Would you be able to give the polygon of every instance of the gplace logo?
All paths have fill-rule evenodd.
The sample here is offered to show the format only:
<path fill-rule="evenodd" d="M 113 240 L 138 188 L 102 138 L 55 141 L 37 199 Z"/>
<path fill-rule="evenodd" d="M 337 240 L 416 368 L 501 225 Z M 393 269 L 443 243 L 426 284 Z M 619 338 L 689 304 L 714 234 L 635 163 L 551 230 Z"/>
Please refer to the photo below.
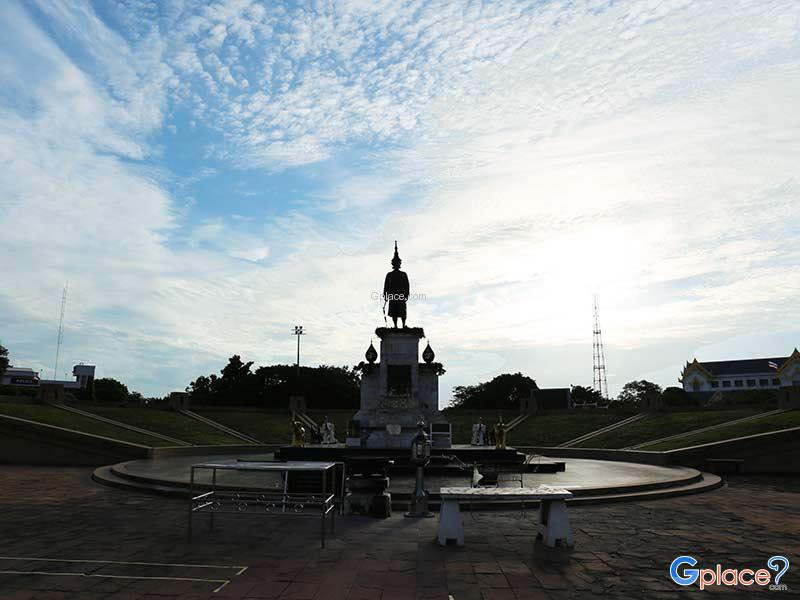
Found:
<path fill-rule="evenodd" d="M 788 589 L 785 584 L 780 584 L 780 579 L 789 568 L 789 561 L 786 557 L 779 555 L 771 557 L 767 562 L 767 566 L 770 570 L 763 568 L 755 570 L 747 568 L 743 569 L 724 568 L 718 563 L 714 569 L 708 568 L 694 568 L 698 562 L 693 556 L 683 555 L 674 559 L 670 566 L 670 578 L 679 585 L 686 586 L 692 585 L 698 582 L 701 590 L 711 586 L 750 586 L 754 585 L 763 586 L 769 585 L 769 589 L 773 591 L 782 591 Z M 776 574 L 773 582 L 771 570 Z"/>

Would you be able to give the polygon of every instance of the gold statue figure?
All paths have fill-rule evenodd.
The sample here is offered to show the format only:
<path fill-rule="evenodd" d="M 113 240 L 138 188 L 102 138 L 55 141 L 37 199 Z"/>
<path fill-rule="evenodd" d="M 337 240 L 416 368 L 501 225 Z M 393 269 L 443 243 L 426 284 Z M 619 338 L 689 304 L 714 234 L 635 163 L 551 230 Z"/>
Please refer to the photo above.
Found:
<path fill-rule="evenodd" d="M 295 447 L 303 447 L 305 440 L 305 429 L 300 421 L 297 419 L 295 414 L 293 414 L 292 419 L 292 441 L 291 445 Z"/>

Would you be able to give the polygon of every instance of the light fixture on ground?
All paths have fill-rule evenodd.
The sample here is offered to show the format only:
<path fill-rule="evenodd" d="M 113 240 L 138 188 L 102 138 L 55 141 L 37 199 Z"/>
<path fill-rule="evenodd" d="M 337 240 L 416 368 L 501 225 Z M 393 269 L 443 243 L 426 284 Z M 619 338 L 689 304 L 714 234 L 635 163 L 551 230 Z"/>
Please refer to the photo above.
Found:
<path fill-rule="evenodd" d="M 433 517 L 433 513 L 428 510 L 429 496 L 428 492 L 424 487 L 424 468 L 430 460 L 431 452 L 431 443 L 424 430 L 424 421 L 419 421 L 417 425 L 418 431 L 411 444 L 411 463 L 417 465 L 416 476 L 416 484 L 411 499 L 411 503 L 409 512 L 405 513 L 406 517 L 426 518 Z"/>

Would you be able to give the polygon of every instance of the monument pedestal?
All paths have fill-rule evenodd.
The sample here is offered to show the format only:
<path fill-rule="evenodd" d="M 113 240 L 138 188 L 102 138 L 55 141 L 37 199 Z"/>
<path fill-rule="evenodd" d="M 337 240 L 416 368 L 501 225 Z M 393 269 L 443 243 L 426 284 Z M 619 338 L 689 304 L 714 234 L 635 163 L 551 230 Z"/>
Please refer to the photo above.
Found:
<path fill-rule="evenodd" d="M 438 377 L 441 366 L 432 362 L 433 356 L 432 350 L 423 364 L 419 362 L 419 340 L 425 336 L 422 328 L 382 328 L 376 329 L 376 334 L 380 339 L 380 362 L 365 365 L 362 374 L 361 386 L 360 409 L 353 418 L 360 422 L 360 446 L 368 448 L 408 449 L 417 431 L 417 423 L 421 420 L 427 424 L 448 422 L 438 409 Z M 446 439 L 440 446 L 447 447 L 451 444 Z"/>

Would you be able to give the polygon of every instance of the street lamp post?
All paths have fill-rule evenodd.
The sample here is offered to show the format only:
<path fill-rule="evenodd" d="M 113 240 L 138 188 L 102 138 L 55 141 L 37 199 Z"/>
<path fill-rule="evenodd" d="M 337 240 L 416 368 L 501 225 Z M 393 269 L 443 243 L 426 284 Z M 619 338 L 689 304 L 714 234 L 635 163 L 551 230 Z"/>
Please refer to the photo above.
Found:
<path fill-rule="evenodd" d="M 300 360 L 300 336 L 305 334 L 303 330 L 303 326 L 295 325 L 293 334 L 297 336 L 297 351 L 296 372 L 299 380 Z"/>
<path fill-rule="evenodd" d="M 425 425 L 423 421 L 417 423 L 418 428 L 418 432 L 412 441 L 411 448 L 411 463 L 416 465 L 416 477 L 415 488 L 411 496 L 410 510 L 403 516 L 415 518 L 428 518 L 433 517 L 433 513 L 428 510 L 429 493 L 424 486 L 424 467 L 429 463 L 431 454 L 431 442 L 424 430 Z"/>

